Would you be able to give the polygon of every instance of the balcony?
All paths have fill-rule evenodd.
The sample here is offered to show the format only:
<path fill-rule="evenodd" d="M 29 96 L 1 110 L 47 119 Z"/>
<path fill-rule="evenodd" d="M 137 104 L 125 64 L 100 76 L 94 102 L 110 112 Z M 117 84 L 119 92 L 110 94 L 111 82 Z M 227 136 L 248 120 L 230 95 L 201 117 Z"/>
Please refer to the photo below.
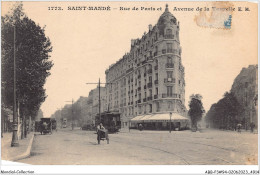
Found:
<path fill-rule="evenodd" d="M 162 98 L 178 98 L 178 94 L 162 94 Z"/>
<path fill-rule="evenodd" d="M 142 65 L 146 64 L 147 62 L 145 59 L 142 63 Z"/>
<path fill-rule="evenodd" d="M 166 68 L 174 68 L 174 64 L 172 63 L 166 63 Z"/>
<path fill-rule="evenodd" d="M 125 72 L 128 73 L 132 71 L 133 71 L 133 67 L 129 69 Z"/>
<path fill-rule="evenodd" d="M 148 74 L 150 74 L 152 73 L 152 69 L 148 69 L 147 73 L 148 71 Z"/>
<path fill-rule="evenodd" d="M 144 97 L 143 102 L 146 102 L 147 99 L 145 98 Z"/>
<path fill-rule="evenodd" d="M 157 99 L 158 97 L 158 95 L 154 95 L 154 99 Z"/>
<path fill-rule="evenodd" d="M 172 49 L 167 49 L 167 53 L 174 53 L 174 50 Z"/>
<path fill-rule="evenodd" d="M 154 82 L 157 86 L 158 84 L 158 80 L 155 80 Z"/>
<path fill-rule="evenodd" d="M 141 99 L 140 98 L 137 102 L 137 103 L 141 103 Z"/>
<path fill-rule="evenodd" d="M 150 82 L 147 84 L 148 88 L 152 88 L 152 82 Z"/>
<path fill-rule="evenodd" d="M 152 100 L 152 96 L 148 97 L 147 96 L 147 101 L 151 101 Z"/>
<path fill-rule="evenodd" d="M 144 89 L 146 89 L 146 85 L 144 85 Z"/>
<path fill-rule="evenodd" d="M 141 87 L 138 87 L 138 91 L 142 90 L 141 89 Z"/>
<path fill-rule="evenodd" d="M 174 39 L 174 35 L 165 35 L 165 39 Z"/>
<path fill-rule="evenodd" d="M 175 79 L 173 78 L 165 78 L 164 81 L 164 83 L 175 83 Z"/>
<path fill-rule="evenodd" d="M 158 70 L 158 65 L 154 66 L 154 69 L 157 70 Z"/>

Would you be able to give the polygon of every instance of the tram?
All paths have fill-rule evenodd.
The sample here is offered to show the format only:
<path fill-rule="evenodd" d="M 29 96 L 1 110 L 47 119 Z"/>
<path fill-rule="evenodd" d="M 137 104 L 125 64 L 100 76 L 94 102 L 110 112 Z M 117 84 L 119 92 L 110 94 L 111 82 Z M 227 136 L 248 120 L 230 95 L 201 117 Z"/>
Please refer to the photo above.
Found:
<path fill-rule="evenodd" d="M 119 132 L 119 131 L 121 128 L 121 126 L 120 113 L 116 112 L 104 112 L 99 116 L 98 114 L 95 118 L 95 126 L 98 126 L 101 122 L 106 129 L 107 129 L 109 133 L 114 133 Z"/>

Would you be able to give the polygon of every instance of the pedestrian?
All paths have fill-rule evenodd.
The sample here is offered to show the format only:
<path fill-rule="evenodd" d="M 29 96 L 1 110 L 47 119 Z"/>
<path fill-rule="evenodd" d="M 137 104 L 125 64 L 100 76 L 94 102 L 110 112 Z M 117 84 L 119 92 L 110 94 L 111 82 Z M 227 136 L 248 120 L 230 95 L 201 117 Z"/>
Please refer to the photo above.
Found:
<path fill-rule="evenodd" d="M 251 132 L 252 134 L 254 131 L 254 129 L 255 125 L 252 121 L 250 124 Z"/>
<path fill-rule="evenodd" d="M 139 126 L 139 130 L 142 131 L 143 130 L 143 126 L 140 122 Z"/>
<path fill-rule="evenodd" d="M 237 125 L 237 129 L 238 133 L 241 133 L 242 126 L 239 122 Z"/>
<path fill-rule="evenodd" d="M 97 131 L 97 140 L 99 145 L 100 143 L 101 138 L 104 138 L 105 136 L 105 130 L 104 132 L 105 128 L 101 122 L 99 125 L 98 124 L 96 129 Z"/>

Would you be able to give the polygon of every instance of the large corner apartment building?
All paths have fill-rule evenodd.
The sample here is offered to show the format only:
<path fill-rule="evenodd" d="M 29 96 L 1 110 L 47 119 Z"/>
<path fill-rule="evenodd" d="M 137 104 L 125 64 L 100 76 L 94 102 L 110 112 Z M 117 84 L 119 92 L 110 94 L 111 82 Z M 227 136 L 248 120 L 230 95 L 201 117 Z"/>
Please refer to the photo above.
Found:
<path fill-rule="evenodd" d="M 110 66 L 106 71 L 106 88 L 107 108 L 111 111 L 117 111 L 121 113 L 121 119 L 123 126 L 127 126 L 128 121 L 136 116 L 141 115 L 160 113 L 166 113 L 173 112 L 178 113 L 183 116 L 186 114 L 185 99 L 185 89 L 184 68 L 182 64 L 181 54 L 182 52 L 179 39 L 180 23 L 168 10 L 168 5 L 166 5 L 165 12 L 160 17 L 156 25 L 155 26 L 149 25 L 149 31 L 142 36 L 141 39 L 135 39 L 131 40 L 131 48 L 130 52 L 126 54 L 118 61 Z"/>

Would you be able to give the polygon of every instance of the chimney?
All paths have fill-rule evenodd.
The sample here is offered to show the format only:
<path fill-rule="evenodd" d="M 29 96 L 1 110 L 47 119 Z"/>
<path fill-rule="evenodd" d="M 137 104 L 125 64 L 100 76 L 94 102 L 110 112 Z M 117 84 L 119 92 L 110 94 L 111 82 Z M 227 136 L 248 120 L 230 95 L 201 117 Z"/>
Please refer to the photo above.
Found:
<path fill-rule="evenodd" d="M 153 30 L 152 29 L 152 25 L 150 23 L 149 25 L 149 31 Z"/>

